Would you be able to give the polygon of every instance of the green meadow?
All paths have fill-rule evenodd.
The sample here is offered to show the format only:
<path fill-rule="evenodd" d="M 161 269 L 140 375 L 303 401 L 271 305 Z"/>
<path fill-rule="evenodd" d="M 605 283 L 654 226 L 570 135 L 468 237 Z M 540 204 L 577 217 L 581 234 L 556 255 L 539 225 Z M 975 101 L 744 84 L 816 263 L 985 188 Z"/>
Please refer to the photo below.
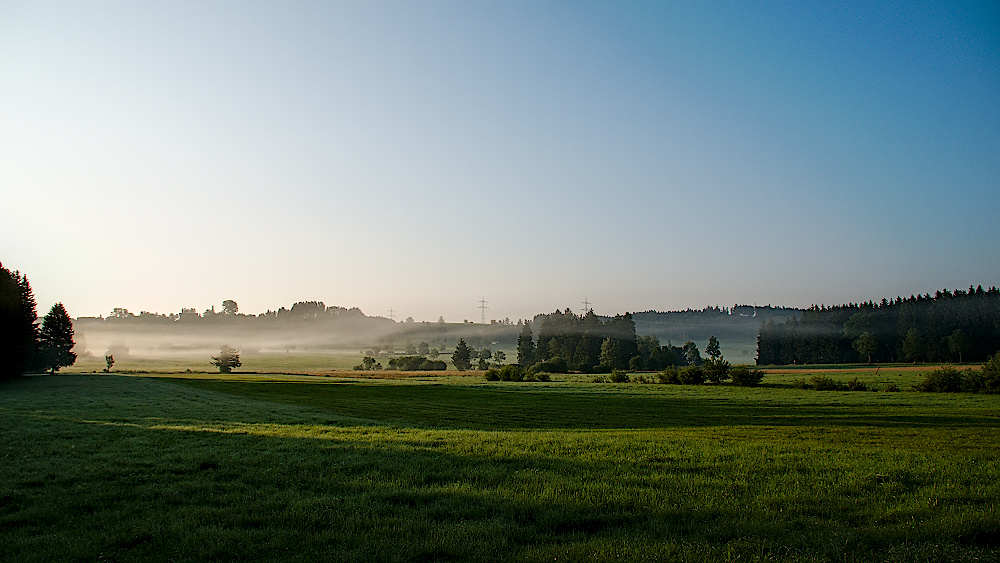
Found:
<path fill-rule="evenodd" d="M 398 379 L 361 379 L 345 372 L 323 376 L 182 374 L 29 376 L 0 384 L 0 561 L 609 561 L 1000 561 L 1000 396 L 903 392 L 827 392 L 797 389 L 779 382 L 811 376 L 809 372 L 775 373 L 759 388 L 595 383 L 582 376 L 565 376 L 546 383 L 488 383 L 479 375 L 440 374 Z M 917 377 L 905 371 L 892 375 L 844 371 L 844 378 Z"/>

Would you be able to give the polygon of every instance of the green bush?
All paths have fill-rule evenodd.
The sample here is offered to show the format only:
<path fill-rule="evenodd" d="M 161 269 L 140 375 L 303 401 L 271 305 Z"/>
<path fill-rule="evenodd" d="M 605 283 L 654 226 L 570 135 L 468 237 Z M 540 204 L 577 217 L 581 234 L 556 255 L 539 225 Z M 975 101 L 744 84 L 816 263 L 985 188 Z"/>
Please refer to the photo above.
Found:
<path fill-rule="evenodd" d="M 914 386 L 915 390 L 925 392 L 953 392 L 986 393 L 992 394 L 1000 393 L 1000 353 L 987 359 L 980 370 L 967 369 L 960 370 L 952 366 L 942 366 L 927 374 L 923 380 Z"/>
<path fill-rule="evenodd" d="M 498 368 L 491 368 L 485 371 L 484 377 L 489 381 L 505 381 L 520 382 L 525 380 L 528 375 L 528 371 L 522 366 L 518 364 L 504 365 Z M 534 381 L 540 380 L 535 373 L 527 380 Z"/>
<path fill-rule="evenodd" d="M 610 381 L 614 383 L 628 383 L 630 380 L 628 374 L 625 370 L 617 369 L 613 369 L 610 376 Z"/>
<path fill-rule="evenodd" d="M 670 366 L 661 371 L 658 375 L 658 382 L 662 384 L 680 384 L 679 373 L 679 369 L 675 366 Z"/>
<path fill-rule="evenodd" d="M 702 366 L 706 379 L 715 384 L 720 384 L 730 377 L 731 364 L 727 361 L 721 358 L 715 359 L 710 358 L 705 360 Z"/>
<path fill-rule="evenodd" d="M 505 365 L 500 368 L 500 376 L 501 380 L 518 382 L 523 381 L 526 375 L 526 371 L 523 366 L 516 364 L 511 364 L 509 365 Z"/>
<path fill-rule="evenodd" d="M 567 361 L 561 357 L 555 357 L 548 360 L 539 362 L 533 365 L 530 369 L 536 373 L 542 372 L 555 373 L 568 373 L 568 368 Z"/>
<path fill-rule="evenodd" d="M 942 366 L 929 373 L 925 376 L 924 380 L 914 386 L 917 391 L 926 392 L 959 392 L 963 390 L 963 374 L 959 370 L 952 366 Z"/>
<path fill-rule="evenodd" d="M 989 358 L 984 363 L 981 369 L 980 374 L 982 385 L 982 392 L 994 394 L 1000 393 L 1000 353 L 998 353 Z"/>
<path fill-rule="evenodd" d="M 793 386 L 800 389 L 809 389 L 821 391 L 873 391 L 878 389 L 871 388 L 865 383 L 855 378 L 845 383 L 826 376 L 817 375 L 810 378 L 808 384 L 804 379 L 800 379 L 794 382 Z"/>
<path fill-rule="evenodd" d="M 439 371 L 446 370 L 447 366 L 446 362 L 437 360 L 430 360 L 422 356 L 413 356 L 411 355 L 390 359 L 388 363 L 388 368 L 404 371 Z"/>
<path fill-rule="evenodd" d="M 901 388 L 897 384 L 893 383 L 892 384 L 888 384 L 883 391 L 888 392 L 900 392 Z"/>
<path fill-rule="evenodd" d="M 846 390 L 851 391 L 868 391 L 868 386 L 864 383 L 860 381 L 856 377 L 846 383 Z"/>
<path fill-rule="evenodd" d="M 829 377 L 823 376 L 813 376 L 810 380 L 808 387 L 815 390 L 826 391 L 831 391 L 846 390 L 846 386 L 840 382 Z"/>
<path fill-rule="evenodd" d="M 705 379 L 705 373 L 702 366 L 694 365 L 683 367 L 679 372 L 678 377 L 681 384 L 690 385 L 700 385 L 704 383 Z"/>
<path fill-rule="evenodd" d="M 747 387 L 759 385 L 762 381 L 765 374 L 763 370 L 749 368 L 748 366 L 743 365 L 734 367 L 729 370 L 729 375 L 734 385 Z"/>

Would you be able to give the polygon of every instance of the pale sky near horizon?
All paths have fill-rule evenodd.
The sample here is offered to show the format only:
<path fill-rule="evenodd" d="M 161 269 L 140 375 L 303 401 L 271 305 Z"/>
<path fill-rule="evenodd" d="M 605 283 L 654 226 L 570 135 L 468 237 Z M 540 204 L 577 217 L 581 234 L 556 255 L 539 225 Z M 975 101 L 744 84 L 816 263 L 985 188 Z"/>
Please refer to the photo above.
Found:
<path fill-rule="evenodd" d="M 805 307 L 1000 283 L 1000 6 L 995 2 L 385 2 L 115 1 L 69 2 L 0 0 L 0 263 L 29 275 L 42 314 L 60 300 L 73 317 L 106 314 L 114 307 L 165 313 L 238 301 L 241 312 L 256 313 L 309 300 L 362 309 L 367 315 L 479 321 L 479 299 L 488 301 L 487 318 L 523 318 L 568 307 L 581 312 L 585 297 L 599 314 L 753 303 Z"/>

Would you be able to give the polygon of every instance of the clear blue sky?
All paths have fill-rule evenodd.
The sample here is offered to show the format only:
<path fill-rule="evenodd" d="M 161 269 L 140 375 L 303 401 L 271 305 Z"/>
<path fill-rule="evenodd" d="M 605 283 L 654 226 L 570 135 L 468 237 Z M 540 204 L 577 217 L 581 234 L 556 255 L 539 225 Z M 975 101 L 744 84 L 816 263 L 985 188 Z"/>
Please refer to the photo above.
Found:
<path fill-rule="evenodd" d="M 1000 6 L 992 2 L 369 2 L 127 1 L 61 2 L 0 0 L 0 262 L 29 275 L 42 313 L 61 300 L 73 317 L 105 314 L 114 307 L 162 312 L 207 308 L 232 298 L 249 314 L 311 300 L 421 320 L 479 320 L 479 298 L 489 301 L 488 318 L 522 318 L 591 301 L 599 314 L 747 303 L 810 306 L 1000 283 Z"/>

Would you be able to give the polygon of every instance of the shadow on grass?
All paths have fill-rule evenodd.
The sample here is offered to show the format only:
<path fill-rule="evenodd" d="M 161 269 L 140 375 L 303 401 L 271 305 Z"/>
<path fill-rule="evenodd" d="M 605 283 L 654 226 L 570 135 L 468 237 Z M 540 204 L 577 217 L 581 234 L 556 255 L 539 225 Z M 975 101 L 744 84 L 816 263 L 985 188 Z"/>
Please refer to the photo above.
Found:
<path fill-rule="evenodd" d="M 356 383 L 329 383 L 164 379 L 191 386 L 260 400 L 301 405 L 325 410 L 340 415 L 388 423 L 431 427 L 488 430 L 549 429 L 608 429 L 730 426 L 811 426 L 927 427 L 956 428 L 999 426 L 1000 417 L 986 409 L 953 409 L 915 405 L 868 403 L 827 404 L 789 400 L 783 403 L 777 395 L 756 401 L 746 398 L 638 394 L 625 396 L 618 394 L 591 395 L 574 392 L 521 390 L 443 385 L 368 385 Z M 818 395 L 813 401 L 828 398 Z"/>
<path fill-rule="evenodd" d="M 616 408 L 639 404 L 636 421 L 680 401 L 670 420 L 680 420 L 698 408 L 708 409 L 707 419 L 721 420 L 747 405 L 650 397 L 591 397 L 546 393 L 513 393 L 484 388 L 414 386 L 318 385 L 222 382 L 243 389 L 234 402 L 197 389 L 132 378 L 67 379 L 20 383 L 0 400 L 0 451 L 13 452 L 0 479 L 0 560 L 301 560 L 384 561 L 608 559 L 719 560 L 795 552 L 806 559 L 829 560 L 852 555 L 873 561 L 885 545 L 912 549 L 912 522 L 905 518 L 872 525 L 837 467 L 809 475 L 831 485 L 831 490 L 805 488 L 780 501 L 747 480 L 746 462 L 719 444 L 706 450 L 654 441 L 627 443 L 627 438 L 570 443 L 573 434 L 443 432 L 414 429 L 310 426 L 308 410 L 243 400 L 251 391 L 306 405 L 290 388 L 304 390 L 323 410 L 356 416 L 364 404 L 382 414 L 415 402 L 411 412 L 445 410 L 450 426 L 467 427 L 472 416 L 504 417 L 526 404 L 581 422 L 612 411 L 595 408 L 610 400 Z M 904 484 L 908 492 L 940 478 L 932 471 L 886 474 L 865 499 L 895 499 L 890 486 Z M 928 532 L 926 538 L 980 544 L 997 526 L 973 522 L 946 534 Z M 767 461 L 777 479 L 784 465 Z"/>

